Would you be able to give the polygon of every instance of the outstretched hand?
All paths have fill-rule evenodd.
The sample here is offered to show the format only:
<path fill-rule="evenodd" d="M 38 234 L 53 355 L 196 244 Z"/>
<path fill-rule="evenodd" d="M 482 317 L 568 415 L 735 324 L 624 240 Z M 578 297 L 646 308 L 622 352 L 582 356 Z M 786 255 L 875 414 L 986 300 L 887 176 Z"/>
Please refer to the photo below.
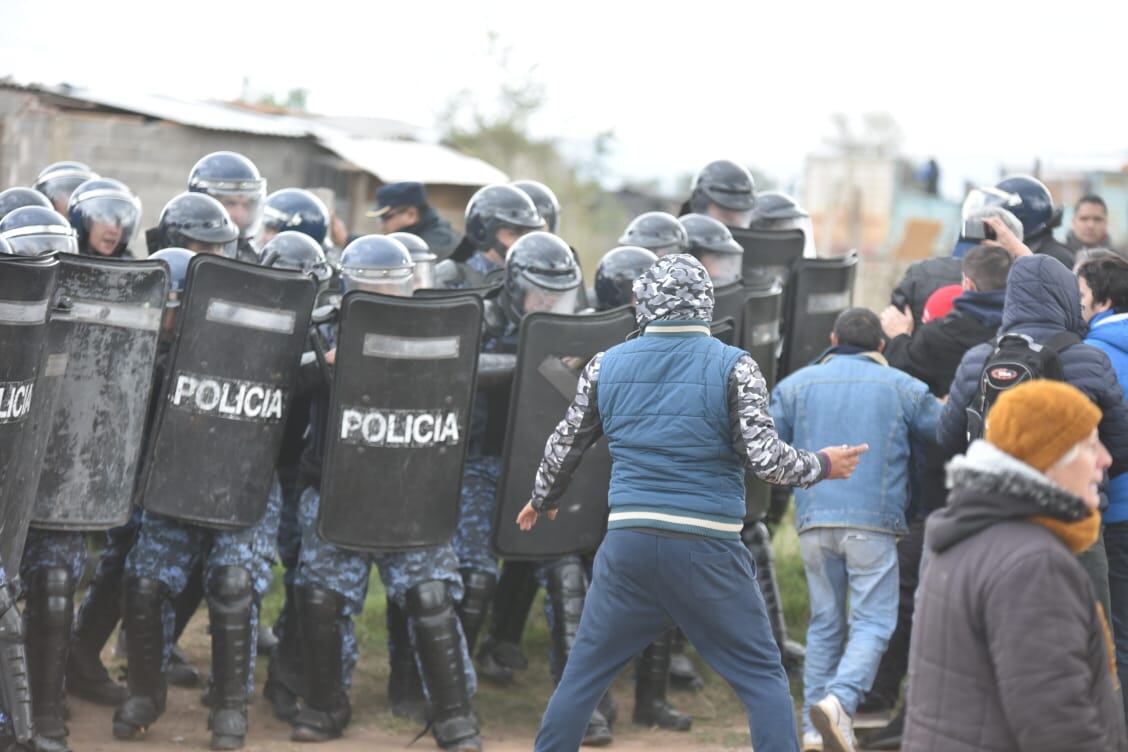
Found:
<path fill-rule="evenodd" d="M 521 530 L 526 532 L 532 529 L 536 524 L 540 515 L 529 501 L 521 511 L 517 517 L 516 521 Z M 555 520 L 558 509 L 553 509 L 546 512 L 546 515 L 550 521 Z"/>
<path fill-rule="evenodd" d="M 852 475 L 862 455 L 870 449 L 868 443 L 854 446 L 843 445 L 825 448 L 821 450 L 830 460 L 830 472 L 826 479 L 847 479 Z"/>

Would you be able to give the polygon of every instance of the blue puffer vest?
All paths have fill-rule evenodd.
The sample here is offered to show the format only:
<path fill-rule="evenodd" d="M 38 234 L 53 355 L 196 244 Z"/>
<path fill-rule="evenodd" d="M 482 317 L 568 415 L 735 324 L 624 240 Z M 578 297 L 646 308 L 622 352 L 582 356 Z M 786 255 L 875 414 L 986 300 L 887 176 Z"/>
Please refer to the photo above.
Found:
<path fill-rule="evenodd" d="M 613 461 L 609 501 L 609 528 L 648 527 L 730 539 L 739 538 L 745 509 L 744 462 L 732 446 L 727 379 L 743 351 L 725 345 L 709 335 L 708 325 L 695 320 L 652 321 L 641 337 L 613 347 L 603 357 L 597 387 L 598 409 Z"/>

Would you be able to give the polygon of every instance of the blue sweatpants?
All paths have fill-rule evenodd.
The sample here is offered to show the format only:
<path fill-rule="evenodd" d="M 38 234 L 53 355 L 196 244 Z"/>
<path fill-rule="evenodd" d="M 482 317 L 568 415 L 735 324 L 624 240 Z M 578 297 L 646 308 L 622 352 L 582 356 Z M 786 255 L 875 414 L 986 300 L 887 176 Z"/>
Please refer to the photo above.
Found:
<path fill-rule="evenodd" d="M 771 630 L 750 554 L 741 542 L 708 538 L 668 537 L 637 529 L 609 531 L 597 553 L 591 585 L 586 598 L 577 639 L 567 661 L 562 678 L 547 707 L 535 744 L 536 752 L 575 752 L 579 747 L 587 724 L 600 698 L 623 667 L 657 637 L 675 625 L 681 628 L 703 659 L 730 684 L 746 707 L 753 746 L 756 750 L 793 752 L 799 749 L 795 721 L 787 680 Z"/>

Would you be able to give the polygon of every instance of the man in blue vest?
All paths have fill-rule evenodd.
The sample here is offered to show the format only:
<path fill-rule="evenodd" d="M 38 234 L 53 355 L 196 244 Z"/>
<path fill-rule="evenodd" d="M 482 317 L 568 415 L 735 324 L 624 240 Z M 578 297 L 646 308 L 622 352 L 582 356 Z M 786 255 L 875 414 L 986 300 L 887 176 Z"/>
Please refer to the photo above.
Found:
<path fill-rule="evenodd" d="M 712 282 L 703 266 L 689 254 L 664 256 L 634 283 L 636 314 L 643 335 L 595 356 L 583 371 L 573 403 L 548 441 L 531 500 L 516 520 L 523 530 L 532 529 L 541 513 L 555 519 L 556 505 L 584 451 L 603 434 L 607 436 L 613 462 L 608 533 L 598 552 L 578 635 L 561 680 L 547 708 L 535 745 L 538 752 L 574 752 L 600 697 L 625 664 L 659 635 L 675 625 L 681 628 L 705 660 L 730 683 L 746 707 L 755 750 L 798 750 L 795 722 L 787 680 L 756 582 L 753 561 L 739 538 L 745 511 L 744 482 L 746 467 L 766 482 L 806 487 L 824 479 L 850 477 L 867 445 L 830 447 L 819 452 L 798 451 L 779 439 L 769 412 L 765 382 L 754 360 L 744 351 L 724 345 L 708 333 L 714 305 Z"/>

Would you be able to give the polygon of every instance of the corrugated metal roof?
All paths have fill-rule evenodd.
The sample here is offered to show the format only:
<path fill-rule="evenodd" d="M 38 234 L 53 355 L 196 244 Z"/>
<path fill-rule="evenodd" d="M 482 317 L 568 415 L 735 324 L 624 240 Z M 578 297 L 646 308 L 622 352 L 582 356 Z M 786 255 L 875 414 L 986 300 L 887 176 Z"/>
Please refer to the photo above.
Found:
<path fill-rule="evenodd" d="M 509 181 L 505 173 L 483 161 L 438 144 L 418 142 L 358 138 L 323 133 L 318 136 L 319 143 L 345 160 L 374 175 L 384 182 L 407 180 L 458 185 L 480 185 Z"/>
<path fill-rule="evenodd" d="M 476 186 L 509 180 L 503 172 L 483 161 L 439 144 L 422 141 L 375 137 L 346 131 L 350 118 L 325 118 L 270 114 L 243 109 L 219 102 L 185 100 L 163 95 L 148 95 L 87 88 L 65 84 L 54 86 L 21 84 L 8 78 L 0 80 L 0 86 L 47 94 L 198 128 L 288 138 L 311 138 L 328 150 L 385 183 L 403 180 L 414 180 L 426 183 Z M 367 118 L 365 131 L 372 127 L 373 120 Z"/>

